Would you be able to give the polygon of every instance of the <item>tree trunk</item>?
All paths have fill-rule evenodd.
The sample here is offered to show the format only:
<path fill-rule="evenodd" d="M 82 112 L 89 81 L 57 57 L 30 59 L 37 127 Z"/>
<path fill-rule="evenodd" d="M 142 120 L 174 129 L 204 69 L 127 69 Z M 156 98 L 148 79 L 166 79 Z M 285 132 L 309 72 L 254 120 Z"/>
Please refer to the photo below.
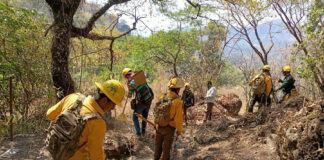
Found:
<path fill-rule="evenodd" d="M 174 75 L 177 76 L 178 76 L 177 70 L 176 67 L 176 62 L 174 62 L 173 65 Z"/>
<path fill-rule="evenodd" d="M 52 77 L 57 94 L 57 99 L 61 99 L 67 95 L 74 92 L 74 89 L 75 85 L 69 72 L 69 65 L 68 60 L 70 52 L 70 45 L 71 31 L 72 25 L 73 15 L 71 16 L 67 14 L 62 11 L 62 12 L 57 13 L 56 16 L 54 13 L 55 22 L 54 20 L 53 35 L 53 39 L 51 48 L 52 60 Z"/>
<path fill-rule="evenodd" d="M 84 28 L 73 27 L 73 17 L 77 10 L 81 2 L 86 2 L 81 0 L 46 0 L 46 2 L 50 7 L 53 13 L 54 21 L 52 25 L 49 29 L 51 29 L 53 33 L 53 39 L 51 48 L 52 62 L 52 77 L 55 89 L 56 89 L 58 99 L 61 99 L 67 95 L 74 92 L 75 86 L 74 82 L 69 72 L 69 65 L 68 60 L 69 60 L 71 37 L 83 37 L 88 38 L 94 40 L 112 40 L 112 42 L 116 39 L 126 35 L 136 28 L 136 24 L 138 19 L 133 23 L 133 28 L 126 32 L 116 37 L 110 36 L 102 36 L 95 34 L 89 35 L 95 24 L 96 20 L 102 16 L 109 8 L 115 5 L 125 3 L 130 0 L 110 0 L 91 17 L 87 24 L 88 25 Z M 109 46 L 112 47 L 112 45 Z"/>

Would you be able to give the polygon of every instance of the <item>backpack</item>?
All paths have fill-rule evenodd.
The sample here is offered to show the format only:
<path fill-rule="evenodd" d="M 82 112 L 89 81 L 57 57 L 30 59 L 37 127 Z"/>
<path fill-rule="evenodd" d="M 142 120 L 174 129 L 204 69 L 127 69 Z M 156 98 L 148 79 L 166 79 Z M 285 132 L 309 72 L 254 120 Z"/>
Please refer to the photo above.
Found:
<path fill-rule="evenodd" d="M 166 94 L 165 93 L 161 101 L 157 102 L 154 109 L 153 113 L 154 115 L 154 123 L 159 125 L 160 126 L 166 126 L 170 123 L 169 122 L 173 120 L 175 118 L 170 119 L 170 115 L 171 105 L 172 101 L 178 97 L 168 98 Z"/>
<path fill-rule="evenodd" d="M 154 97 L 154 95 L 151 89 L 147 84 L 144 84 L 142 85 L 137 88 L 136 89 L 136 99 L 138 100 L 139 104 L 140 104 L 145 107 L 150 105 Z"/>
<path fill-rule="evenodd" d="M 194 95 L 190 89 L 189 89 L 185 91 L 184 104 L 185 107 L 189 107 L 194 106 Z"/>
<path fill-rule="evenodd" d="M 100 119 L 103 117 L 98 113 L 94 113 L 86 114 L 82 116 L 80 114 L 81 107 L 85 96 L 81 94 L 78 97 L 76 101 L 72 107 L 59 115 L 55 120 L 53 124 L 49 127 L 47 136 L 46 141 L 46 147 L 52 156 L 54 160 L 65 160 L 71 158 L 75 153 L 79 149 L 86 144 L 86 142 L 80 146 L 77 145 L 87 121 L 94 119 Z"/>
<path fill-rule="evenodd" d="M 252 86 L 252 90 L 253 94 L 257 95 L 261 95 L 265 93 L 266 89 L 265 79 L 265 75 L 263 74 L 258 75 L 256 78 L 255 78 L 253 83 Z"/>

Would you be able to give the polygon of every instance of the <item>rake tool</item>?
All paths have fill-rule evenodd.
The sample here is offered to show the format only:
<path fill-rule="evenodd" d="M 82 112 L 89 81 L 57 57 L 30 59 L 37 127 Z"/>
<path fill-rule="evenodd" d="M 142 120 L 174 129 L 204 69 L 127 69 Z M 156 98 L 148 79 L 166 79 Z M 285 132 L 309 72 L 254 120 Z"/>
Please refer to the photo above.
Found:
<path fill-rule="evenodd" d="M 121 121 L 127 122 L 127 118 L 125 112 L 124 114 L 126 106 L 128 100 L 128 96 L 126 99 L 126 101 L 124 105 L 122 113 L 119 115 L 118 115 L 117 119 Z"/>

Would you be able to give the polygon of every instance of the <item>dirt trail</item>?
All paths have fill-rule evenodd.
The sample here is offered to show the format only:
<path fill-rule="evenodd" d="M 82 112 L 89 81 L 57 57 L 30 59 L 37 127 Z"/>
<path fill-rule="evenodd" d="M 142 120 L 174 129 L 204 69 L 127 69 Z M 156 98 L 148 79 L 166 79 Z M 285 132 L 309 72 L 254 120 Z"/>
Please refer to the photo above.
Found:
<path fill-rule="evenodd" d="M 177 151 L 176 153 L 177 159 L 250 159 L 262 159 L 264 160 L 279 159 L 274 152 L 275 150 L 271 140 L 267 137 L 257 138 L 254 133 L 256 129 L 235 129 L 234 126 L 230 126 L 226 131 L 221 131 L 211 135 L 214 129 L 208 129 L 211 127 L 216 129 L 219 121 L 213 121 L 206 125 L 200 124 L 190 125 L 186 127 L 184 133 L 176 143 Z M 131 121 L 124 124 L 121 122 L 115 122 L 112 130 L 107 131 L 107 137 L 105 141 L 105 149 L 107 154 L 109 154 L 111 159 L 129 159 L 133 160 L 148 159 L 153 159 L 154 149 L 154 131 L 150 126 L 148 129 L 148 136 L 139 141 L 134 137 L 134 133 Z M 20 150 L 14 159 L 50 159 L 47 151 L 43 148 L 44 144 L 45 135 L 17 135 L 15 138 L 14 147 Z M 8 138 L 1 143 L 0 155 L 10 148 Z M 127 148 L 129 150 L 121 154 L 123 149 Z M 123 146 L 125 144 L 131 144 L 128 148 Z M 206 132 L 205 136 L 200 135 Z"/>
<path fill-rule="evenodd" d="M 261 110 L 254 114 L 247 114 L 234 116 L 227 112 L 226 109 L 216 105 L 213 110 L 213 120 L 207 123 L 202 123 L 203 116 L 206 106 L 198 105 L 189 109 L 189 125 L 184 127 L 184 132 L 176 142 L 176 150 L 172 154 L 175 158 L 173 159 L 206 160 L 220 159 L 229 160 L 266 160 L 289 159 L 302 159 L 313 156 L 307 159 L 319 159 L 324 158 L 322 142 L 324 135 L 324 116 L 323 112 L 324 104 L 324 98 L 320 103 L 306 102 L 305 99 L 300 98 L 299 103 L 291 106 L 299 99 L 293 100 L 286 105 L 275 108 Z M 141 140 L 136 139 L 133 125 L 130 116 L 128 116 L 128 122 L 110 121 L 104 145 L 105 152 L 109 159 L 125 159 L 134 160 L 153 159 L 154 149 L 154 129 L 148 125 L 147 136 Z M 16 135 L 15 140 L 14 147 L 21 150 L 14 159 L 50 159 L 48 154 L 43 147 L 44 143 L 45 135 Z M 9 140 L 6 139 L 0 143 L 0 155 L 9 149 Z M 306 152 L 303 146 L 310 146 Z"/>

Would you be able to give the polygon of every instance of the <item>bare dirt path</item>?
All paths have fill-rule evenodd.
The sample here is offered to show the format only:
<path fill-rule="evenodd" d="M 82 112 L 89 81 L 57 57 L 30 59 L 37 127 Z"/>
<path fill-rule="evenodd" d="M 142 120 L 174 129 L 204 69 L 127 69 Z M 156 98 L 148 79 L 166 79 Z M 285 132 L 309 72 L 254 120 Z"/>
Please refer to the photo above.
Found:
<path fill-rule="evenodd" d="M 225 120 L 215 120 L 206 124 L 198 124 L 185 127 L 185 132 L 176 142 L 176 151 L 171 154 L 177 158 L 175 159 L 210 160 L 214 159 L 245 160 L 274 160 L 279 159 L 275 152 L 272 135 L 266 137 L 262 135 L 258 135 L 258 130 L 259 126 L 252 128 L 247 127 L 243 128 L 235 128 L 235 126 Z M 134 136 L 133 130 L 131 122 L 124 123 L 118 122 L 113 124 L 112 129 L 107 132 L 107 137 L 105 141 L 105 146 L 106 154 L 110 155 L 110 159 L 129 159 L 133 160 L 148 159 L 153 159 L 154 149 L 154 131 L 151 126 L 148 129 L 148 136 L 141 140 L 137 140 Z M 44 148 L 44 143 L 45 135 L 34 135 L 16 135 L 13 148 L 20 149 L 13 159 L 51 159 Z M 10 148 L 9 141 L 7 138 L 1 142 L 0 154 L 2 154 Z M 1 159 L 11 159 L 2 157 Z"/>

